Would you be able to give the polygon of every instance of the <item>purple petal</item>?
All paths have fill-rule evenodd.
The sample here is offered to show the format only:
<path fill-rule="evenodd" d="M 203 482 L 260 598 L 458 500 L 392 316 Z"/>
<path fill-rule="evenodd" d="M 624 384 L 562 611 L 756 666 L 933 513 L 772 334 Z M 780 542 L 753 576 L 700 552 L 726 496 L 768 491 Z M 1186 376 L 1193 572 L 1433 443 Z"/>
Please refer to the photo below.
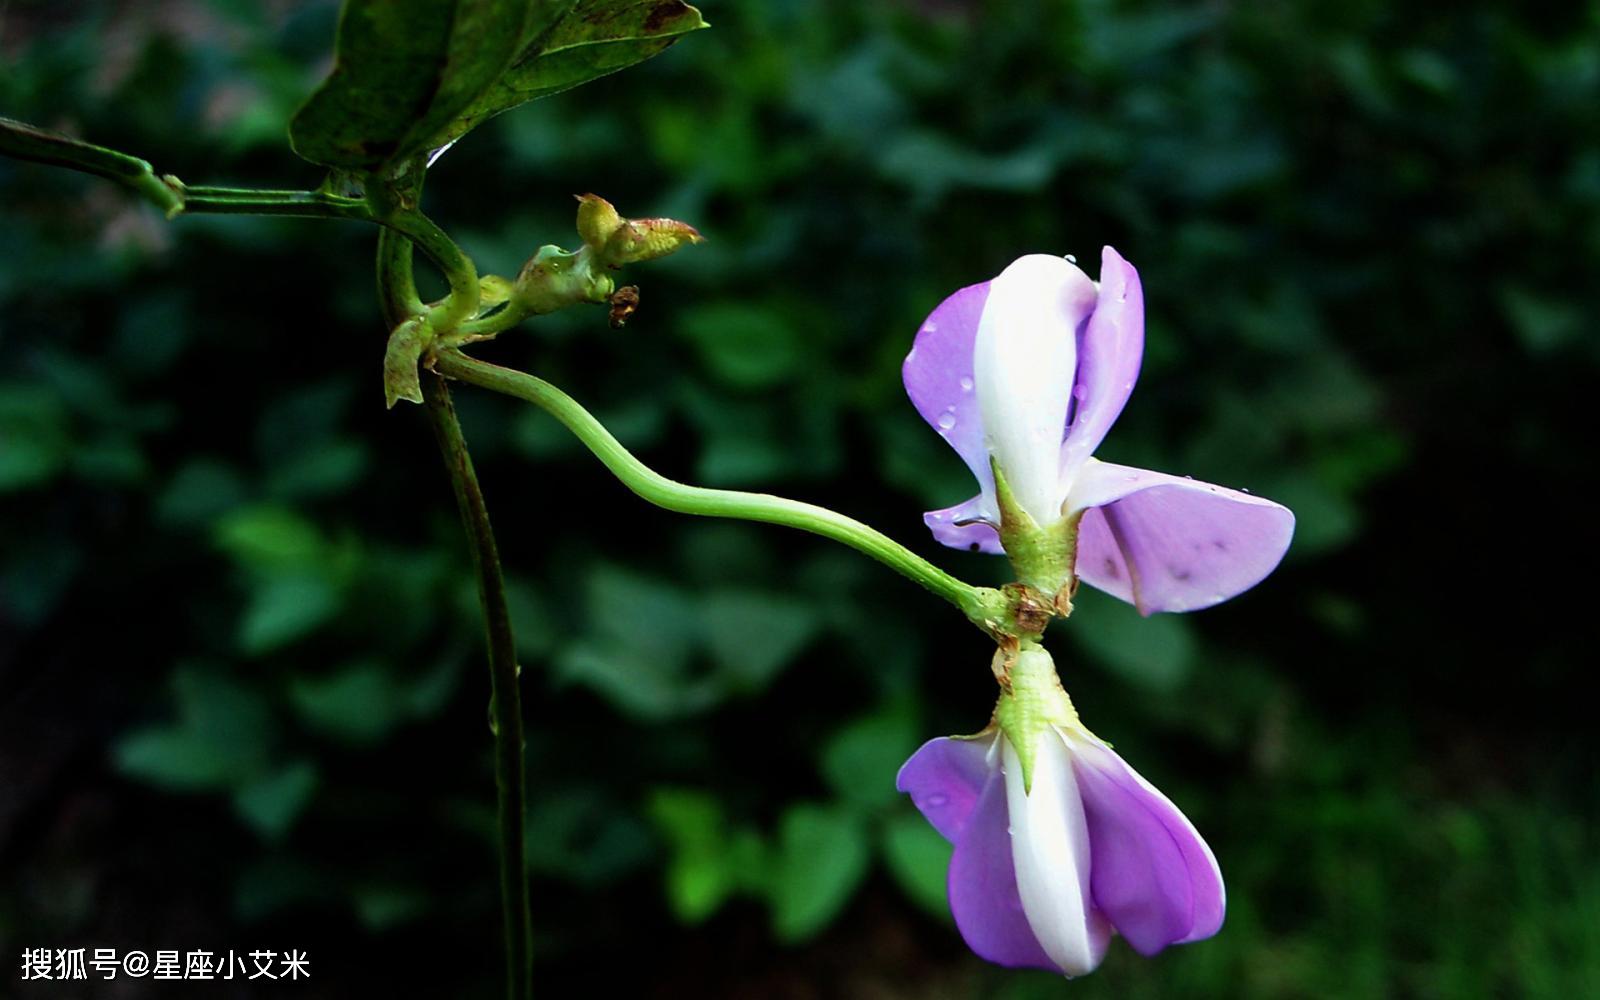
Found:
<path fill-rule="evenodd" d="M 1293 535 L 1294 516 L 1287 508 L 1268 500 L 1199 481 L 1091 460 L 1078 472 L 1068 500 L 1069 510 L 1085 510 L 1079 531 L 1076 573 L 1083 581 L 1135 605 L 1141 613 L 1190 611 L 1214 605 L 1254 586 L 1279 564 Z"/>
<path fill-rule="evenodd" d="M 1061 473 L 1068 478 L 1092 455 L 1124 407 L 1139 373 L 1144 341 L 1144 311 L 1140 279 L 1136 270 L 1111 247 L 1103 247 L 1098 296 L 1094 312 L 1081 338 L 1075 393 L 1078 397 L 1074 418 L 1061 449 Z"/>
<path fill-rule="evenodd" d="M 1225 909 L 1225 892 L 1215 857 L 1184 814 L 1102 742 L 1084 740 L 1075 745 L 1075 768 L 1088 822 L 1092 858 L 1091 885 L 1094 904 L 1139 953 L 1149 956 L 1170 945 L 1210 937 L 1221 927 Z"/>
<path fill-rule="evenodd" d="M 991 769 L 986 759 L 994 739 L 967 739 L 944 737 L 928 741 L 913 754 L 899 770 L 896 780 L 896 789 L 911 796 L 913 803 L 941 835 L 954 843 L 971 815 Z"/>
<path fill-rule="evenodd" d="M 963 288 L 945 299 L 925 320 L 903 365 L 903 379 L 908 395 L 919 413 L 957 451 L 987 494 L 992 493 L 993 485 L 982 420 L 974 390 L 974 344 L 990 285 L 989 281 Z"/>
<path fill-rule="evenodd" d="M 1008 821 L 1006 785 L 998 767 L 990 771 L 973 813 L 961 832 L 950 864 L 948 886 L 951 909 L 958 928 L 970 948 L 983 959 L 1008 967 L 1060 971 L 1041 947 L 1028 922 L 1018 893 Z"/>
<path fill-rule="evenodd" d="M 1003 554 L 997 529 L 990 523 L 978 519 L 986 516 L 984 511 L 985 497 L 981 494 L 961 504 L 940 510 L 924 513 L 924 521 L 939 542 L 949 547 L 996 554 Z"/>

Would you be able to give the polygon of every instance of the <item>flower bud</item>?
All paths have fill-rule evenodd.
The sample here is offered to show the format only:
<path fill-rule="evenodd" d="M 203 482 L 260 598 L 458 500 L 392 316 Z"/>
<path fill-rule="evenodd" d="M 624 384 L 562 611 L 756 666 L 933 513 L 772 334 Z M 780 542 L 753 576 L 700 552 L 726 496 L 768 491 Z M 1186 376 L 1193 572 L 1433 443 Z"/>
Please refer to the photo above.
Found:
<path fill-rule="evenodd" d="M 598 253 L 624 221 L 611 203 L 605 199 L 591 193 L 576 196 L 579 203 L 577 218 L 577 229 L 585 245 Z"/>
<path fill-rule="evenodd" d="M 578 195 L 577 229 L 585 244 L 604 266 L 613 268 L 654 259 L 670 254 L 685 245 L 702 242 L 703 238 L 694 227 L 676 220 L 665 218 L 624 219 L 608 201 L 595 194 Z"/>

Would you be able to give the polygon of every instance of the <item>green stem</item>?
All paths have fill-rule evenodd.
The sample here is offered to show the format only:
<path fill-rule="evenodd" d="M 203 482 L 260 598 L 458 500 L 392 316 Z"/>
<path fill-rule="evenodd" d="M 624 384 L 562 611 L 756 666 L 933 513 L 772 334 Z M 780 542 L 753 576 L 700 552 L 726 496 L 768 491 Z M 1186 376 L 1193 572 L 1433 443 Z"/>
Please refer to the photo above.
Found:
<path fill-rule="evenodd" d="M 869 555 L 960 608 L 975 622 L 990 632 L 1003 627 L 1009 602 L 999 591 L 972 586 L 950 575 L 869 526 L 826 508 L 770 495 L 690 486 L 661 476 L 634 457 L 586 409 L 555 386 L 535 376 L 476 360 L 451 349 L 438 352 L 435 369 L 438 373 L 528 401 L 546 410 L 574 434 L 625 486 L 650 503 L 680 513 L 747 520 L 789 526 L 836 540 Z"/>
<path fill-rule="evenodd" d="M 485 504 L 446 384 L 441 379 L 429 378 L 424 381 L 426 408 L 452 481 L 462 521 L 468 535 L 487 634 L 491 680 L 491 712 L 494 734 L 502 906 L 506 941 L 507 995 L 510 1000 L 524 1000 L 531 995 L 531 937 L 530 900 L 524 853 L 524 745 L 519 685 L 513 634 L 497 547 Z"/>
<path fill-rule="evenodd" d="M 486 339 L 515 326 L 531 314 L 521 303 L 513 300 L 494 313 L 462 323 L 456 330 L 457 334 L 475 339 Z"/>
<path fill-rule="evenodd" d="M 485 625 L 490 669 L 502 910 L 507 962 L 507 995 L 510 1000 L 527 1000 L 531 995 L 531 912 L 525 855 L 524 823 L 525 809 L 524 737 L 514 638 L 498 551 L 487 509 L 447 387 L 442 379 L 426 378 L 423 387 L 426 409 L 448 472 L 469 543 Z M 377 267 L 380 302 L 390 328 L 425 310 L 412 283 L 412 243 L 387 227 L 380 232 Z"/>
<path fill-rule="evenodd" d="M 189 213 L 274 215 L 302 217 L 351 219 L 365 221 L 376 221 L 364 200 L 317 191 L 252 189 L 206 186 L 189 186 L 178 183 L 183 199 L 182 212 Z"/>
<path fill-rule="evenodd" d="M 437 334 L 449 333 L 478 312 L 480 298 L 480 284 L 475 264 L 443 230 L 418 210 L 401 210 L 375 220 L 402 234 L 423 251 L 443 272 L 450 287 L 450 297 L 430 312 L 429 322 Z"/>
<path fill-rule="evenodd" d="M 480 292 L 475 264 L 440 227 L 414 208 L 342 196 L 323 191 L 271 190 L 200 185 L 188 186 L 173 177 L 160 177 L 146 160 L 0 116 L 0 154 L 82 172 L 119 182 L 161 209 L 170 218 L 183 213 L 243 214 L 348 219 L 373 222 L 398 231 L 422 249 L 446 275 L 451 291 L 449 298 L 430 313 L 430 325 L 438 332 L 450 332 L 477 314 Z"/>
<path fill-rule="evenodd" d="M 0 117 L 0 152 L 18 158 L 76 170 L 116 181 L 148 200 L 170 217 L 184 210 L 184 197 L 178 188 L 156 175 L 151 164 L 141 159 L 8 118 Z"/>
<path fill-rule="evenodd" d="M 413 248 L 410 242 L 394 230 L 385 227 L 379 229 L 377 257 L 377 280 L 379 297 L 387 325 L 391 330 L 407 318 L 425 313 L 426 309 L 416 291 L 413 270 Z"/>

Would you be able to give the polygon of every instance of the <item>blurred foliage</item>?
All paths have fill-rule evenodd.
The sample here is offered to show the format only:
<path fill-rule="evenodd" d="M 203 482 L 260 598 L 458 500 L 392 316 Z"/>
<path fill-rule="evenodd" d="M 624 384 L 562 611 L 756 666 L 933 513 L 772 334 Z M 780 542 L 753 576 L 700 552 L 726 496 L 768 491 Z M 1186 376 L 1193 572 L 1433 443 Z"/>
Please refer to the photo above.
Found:
<path fill-rule="evenodd" d="M 439 160 L 427 207 L 490 272 L 509 273 L 540 243 L 569 239 L 575 191 L 695 222 L 709 242 L 639 273 L 644 307 L 623 332 L 596 311 L 549 316 L 479 352 L 560 382 L 668 475 L 810 498 L 864 518 L 973 580 L 1002 580 L 994 560 L 935 549 L 917 515 L 967 496 L 966 472 L 903 400 L 898 364 L 927 309 L 1025 251 L 1121 251 L 1142 270 L 1150 315 L 1145 373 L 1105 457 L 1250 488 L 1293 506 L 1301 523 L 1288 563 L 1256 591 L 1205 614 L 1145 620 L 1091 593 L 1053 642 L 1084 719 L 1189 813 L 1219 856 L 1231 893 L 1221 936 L 1144 961 L 1121 946 L 1075 996 L 1568 997 L 1600 994 L 1600 798 L 1589 700 L 1575 695 L 1589 646 L 1559 582 L 1595 550 L 1595 520 L 1579 491 L 1600 342 L 1600 7 L 1584 5 L 1190 4 L 1101 0 L 850 3 L 710 0 L 705 30 L 643 66 L 495 118 Z M 354 224 L 224 217 L 163 221 L 106 184 L 0 160 L 0 946 L 308 945 L 327 996 L 384 986 L 492 996 L 498 966 L 486 697 L 473 593 L 448 491 L 419 414 L 383 410 L 369 232 Z M 465 390 L 458 399 L 512 573 L 529 722 L 530 844 L 541 977 L 555 991 L 602 976 L 648 995 L 1034 997 L 1068 990 L 1058 980 L 990 969 L 966 955 L 943 910 L 945 847 L 892 791 L 894 767 L 924 737 L 981 727 L 992 699 L 985 640 L 946 608 L 855 556 L 777 529 L 689 521 L 642 506 L 536 411 Z M 221 0 L 132 5 L 11 2 L 0 15 L 0 111 L 141 155 L 188 181 L 312 187 L 321 178 L 287 149 L 286 123 L 328 68 L 334 6 Z"/>

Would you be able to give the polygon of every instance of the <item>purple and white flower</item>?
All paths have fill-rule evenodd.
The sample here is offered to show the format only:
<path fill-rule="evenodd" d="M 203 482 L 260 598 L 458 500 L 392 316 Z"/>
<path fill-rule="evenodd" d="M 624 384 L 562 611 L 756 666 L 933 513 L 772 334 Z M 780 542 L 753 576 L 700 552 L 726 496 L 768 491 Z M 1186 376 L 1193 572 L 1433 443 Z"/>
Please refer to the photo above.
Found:
<path fill-rule="evenodd" d="M 1092 457 L 1124 406 L 1137 377 L 1143 350 L 1143 302 L 1138 273 L 1115 250 L 1106 247 L 1098 284 L 1067 259 L 1045 255 L 1022 256 L 991 281 L 963 288 L 944 300 L 924 322 L 903 367 L 904 385 L 917 410 L 955 449 L 979 481 L 980 493 L 970 501 L 923 516 L 938 540 L 953 547 L 1001 553 L 1002 514 L 993 469 L 998 467 L 1016 504 L 1040 530 L 1077 520 L 1075 562 L 1064 571 L 1137 606 L 1142 613 L 1194 610 L 1216 604 L 1253 586 L 1279 564 L 1295 527 L 1291 511 L 1271 501 L 1195 480 L 1103 462 Z"/>
<path fill-rule="evenodd" d="M 1033 674 L 1031 691 L 1002 695 L 998 724 L 973 737 L 939 738 L 926 743 L 901 767 L 896 785 L 955 847 L 948 874 L 948 895 L 955 922 L 968 945 L 982 958 L 1009 967 L 1039 968 L 1078 977 L 1099 966 L 1114 930 L 1142 955 L 1153 955 L 1169 945 L 1211 937 L 1224 922 L 1225 892 L 1216 858 L 1184 815 L 1107 745 L 1082 726 L 1057 680 L 1047 652 L 1023 651 L 1019 664 Z M 1034 707 L 1007 719 L 1007 698 L 1031 698 Z"/>

